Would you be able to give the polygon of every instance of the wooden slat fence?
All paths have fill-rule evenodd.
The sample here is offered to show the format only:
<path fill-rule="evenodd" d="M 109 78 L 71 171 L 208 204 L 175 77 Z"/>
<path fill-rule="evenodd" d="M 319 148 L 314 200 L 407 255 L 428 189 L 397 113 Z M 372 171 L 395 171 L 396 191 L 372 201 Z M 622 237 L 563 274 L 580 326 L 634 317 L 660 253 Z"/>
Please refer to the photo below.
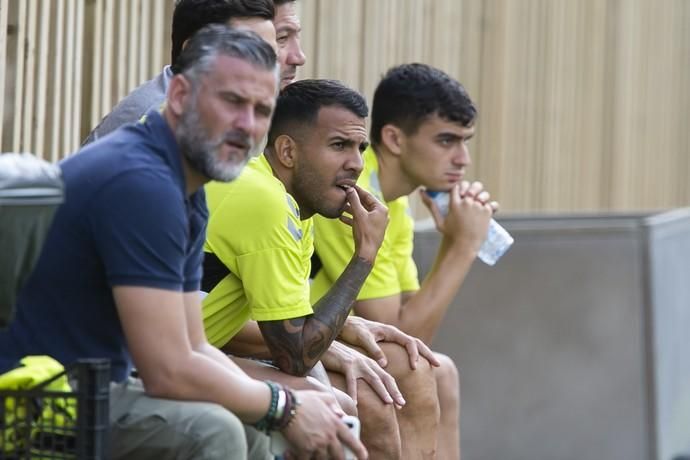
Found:
<path fill-rule="evenodd" d="M 532 212 L 650 209 L 689 205 L 690 194 L 690 0 L 298 0 L 307 62 L 300 76 L 339 78 L 370 97 L 379 78 L 389 67 L 402 62 L 422 61 L 442 68 L 463 82 L 481 109 L 477 136 L 472 142 L 472 176 L 483 180 L 507 211 Z M 54 162 L 78 148 L 81 140 L 111 107 L 134 87 L 157 73 L 168 61 L 172 0 L 0 0 L 0 143 L 3 151 L 31 151 Z"/>

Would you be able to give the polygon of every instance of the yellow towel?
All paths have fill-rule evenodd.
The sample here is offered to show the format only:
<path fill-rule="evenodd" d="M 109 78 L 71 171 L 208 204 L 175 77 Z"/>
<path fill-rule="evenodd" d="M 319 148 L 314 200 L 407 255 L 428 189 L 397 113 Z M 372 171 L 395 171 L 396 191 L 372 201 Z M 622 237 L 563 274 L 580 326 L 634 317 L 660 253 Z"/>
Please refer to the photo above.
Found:
<path fill-rule="evenodd" d="M 55 439 L 66 436 L 73 436 L 76 417 L 76 396 L 69 385 L 63 366 L 52 358 L 47 356 L 27 356 L 20 361 L 20 366 L 0 376 L 0 390 L 18 391 L 31 389 L 59 375 L 60 377 L 41 387 L 41 391 L 65 393 L 64 397 L 48 396 L 36 398 L 16 397 L 10 395 L 0 399 L 0 429 L 0 452 L 15 452 L 30 447 L 32 451 L 32 458 L 41 458 L 41 451 L 46 445 L 55 444 Z M 34 444 L 40 444 L 33 447 L 24 445 L 29 436 Z"/>

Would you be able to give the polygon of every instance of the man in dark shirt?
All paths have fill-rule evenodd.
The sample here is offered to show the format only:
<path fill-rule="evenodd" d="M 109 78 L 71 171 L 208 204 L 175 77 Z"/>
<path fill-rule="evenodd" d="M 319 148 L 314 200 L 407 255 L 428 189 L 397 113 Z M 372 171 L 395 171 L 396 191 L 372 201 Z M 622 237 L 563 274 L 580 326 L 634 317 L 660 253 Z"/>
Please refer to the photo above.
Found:
<path fill-rule="evenodd" d="M 150 111 L 141 122 L 112 133 L 61 164 L 66 190 L 66 202 L 59 208 L 36 267 L 19 297 L 17 317 L 8 330 L 0 334 L 0 373 L 12 368 L 23 355 L 46 354 L 67 365 L 82 357 L 105 357 L 113 361 L 109 458 L 189 458 L 267 459 L 267 438 L 242 423 L 255 424 L 263 429 L 280 429 L 299 458 L 342 456 L 341 440 L 360 458 L 366 458 L 366 449 L 347 431 L 332 395 L 310 391 L 298 391 L 248 378 L 226 355 L 208 344 L 202 327 L 199 293 L 202 251 L 207 215 L 202 185 L 211 179 L 229 181 L 240 173 L 253 146 L 263 138 L 269 126 L 278 85 L 275 50 L 256 35 L 217 25 L 203 29 L 191 39 L 180 58 L 180 71 L 170 82 L 163 112 Z M 132 364 L 137 367 L 141 380 L 128 377 Z M 300 400 L 299 417 L 293 411 Z"/>

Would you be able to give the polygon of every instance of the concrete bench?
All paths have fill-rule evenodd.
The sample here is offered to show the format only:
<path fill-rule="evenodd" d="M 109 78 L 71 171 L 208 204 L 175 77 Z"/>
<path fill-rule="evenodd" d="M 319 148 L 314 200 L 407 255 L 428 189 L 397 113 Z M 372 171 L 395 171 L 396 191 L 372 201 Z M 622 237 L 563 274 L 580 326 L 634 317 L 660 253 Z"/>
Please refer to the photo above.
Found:
<path fill-rule="evenodd" d="M 528 217 L 506 217 L 498 220 L 516 237 L 514 247 L 492 269 L 477 261 L 450 309 L 433 346 L 453 357 L 460 369 L 462 385 L 462 431 L 463 455 L 474 460 L 508 459 L 513 460 L 667 460 L 690 451 L 690 209 L 658 214 Z M 417 231 L 415 256 L 422 276 L 431 265 L 439 240 L 436 231 Z"/>

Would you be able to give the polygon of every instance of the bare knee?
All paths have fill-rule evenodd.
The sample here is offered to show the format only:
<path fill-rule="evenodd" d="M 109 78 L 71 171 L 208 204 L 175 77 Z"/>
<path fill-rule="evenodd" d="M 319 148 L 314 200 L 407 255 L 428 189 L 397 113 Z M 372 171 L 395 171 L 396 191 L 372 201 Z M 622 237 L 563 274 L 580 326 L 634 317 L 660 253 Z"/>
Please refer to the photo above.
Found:
<path fill-rule="evenodd" d="M 371 458 L 381 458 L 398 459 L 401 455 L 401 442 L 395 407 L 391 404 L 384 403 L 376 392 L 366 383 L 360 380 L 358 386 L 357 406 L 361 423 L 361 437 L 370 454 Z"/>
<path fill-rule="evenodd" d="M 403 347 L 397 344 L 391 343 L 383 343 L 382 348 L 388 360 L 388 364 L 386 369 L 395 379 L 404 397 L 410 402 L 410 398 L 414 398 L 417 404 L 425 404 L 431 406 L 437 405 L 438 401 L 436 391 L 436 383 L 435 370 L 425 358 L 419 356 L 415 370 L 411 367 L 407 350 Z"/>
<path fill-rule="evenodd" d="M 460 400 L 460 379 L 457 367 L 451 358 L 444 354 L 436 353 L 436 356 L 439 360 L 441 365 L 434 369 L 439 400 L 442 407 L 454 407 L 458 405 Z"/>

